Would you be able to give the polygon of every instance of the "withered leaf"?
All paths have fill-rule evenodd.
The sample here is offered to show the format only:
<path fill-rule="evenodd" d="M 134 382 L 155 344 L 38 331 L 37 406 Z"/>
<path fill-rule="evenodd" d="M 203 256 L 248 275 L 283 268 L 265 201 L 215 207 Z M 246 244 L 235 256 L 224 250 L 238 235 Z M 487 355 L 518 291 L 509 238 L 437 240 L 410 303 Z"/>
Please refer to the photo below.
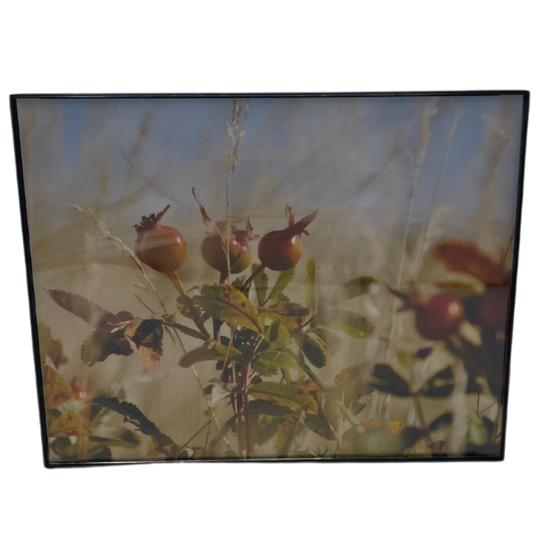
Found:
<path fill-rule="evenodd" d="M 105 322 L 117 322 L 118 320 L 115 315 L 104 309 L 92 302 L 79 295 L 70 293 L 55 289 L 44 289 L 59 306 L 75 315 L 83 320 L 93 327 L 97 328 Z"/>
<path fill-rule="evenodd" d="M 42 323 L 38 323 L 38 329 L 40 352 L 42 362 L 46 357 L 50 358 L 54 366 L 57 368 L 66 363 L 67 363 L 67 359 L 64 355 L 61 342 L 52 338 L 51 332 L 49 327 Z"/>
<path fill-rule="evenodd" d="M 48 410 L 55 409 L 65 401 L 73 397 L 72 391 L 70 385 L 65 381 L 54 367 L 45 364 L 43 367 L 43 376 L 44 392 L 45 408 Z"/>
<path fill-rule="evenodd" d="M 123 334 L 133 350 L 141 360 L 143 365 L 143 374 L 147 374 L 155 368 L 159 362 L 163 353 L 162 343 L 163 337 L 163 325 L 161 321 L 152 319 L 148 320 L 136 319 L 132 319 L 125 328 Z"/>
<path fill-rule="evenodd" d="M 48 428 L 48 433 L 50 437 L 62 437 L 79 436 L 87 434 L 89 433 L 85 426 L 84 419 L 76 413 L 72 411 L 66 411 L 52 421 Z"/>
<path fill-rule="evenodd" d="M 469 275 L 476 278 L 488 286 L 499 286 L 508 284 L 510 276 L 506 269 L 504 260 L 496 261 L 480 249 L 476 243 L 457 240 L 446 240 L 436 245 L 431 251 L 431 255 L 445 266 L 449 270 L 455 272 Z"/>

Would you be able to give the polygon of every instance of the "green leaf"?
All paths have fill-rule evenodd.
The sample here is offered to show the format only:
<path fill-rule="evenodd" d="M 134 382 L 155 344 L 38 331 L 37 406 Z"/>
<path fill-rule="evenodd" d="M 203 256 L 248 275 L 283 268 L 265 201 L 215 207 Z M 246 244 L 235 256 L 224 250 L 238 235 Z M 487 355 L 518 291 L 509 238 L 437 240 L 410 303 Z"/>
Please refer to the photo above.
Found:
<path fill-rule="evenodd" d="M 282 271 L 277 281 L 268 298 L 268 301 L 270 301 L 282 294 L 285 289 L 289 283 L 293 280 L 295 273 L 295 267 L 285 271 Z"/>
<path fill-rule="evenodd" d="M 277 434 L 279 428 L 281 424 L 285 421 L 282 417 L 269 417 L 269 421 L 265 423 L 259 420 L 259 426 L 258 441 L 259 445 L 261 445 L 268 441 Z"/>
<path fill-rule="evenodd" d="M 439 372 L 428 380 L 421 389 L 421 394 L 426 397 L 439 398 L 444 398 L 448 397 L 452 394 L 454 387 L 454 376 L 452 367 L 450 366 Z"/>
<path fill-rule="evenodd" d="M 406 397 L 410 396 L 410 389 L 408 383 L 400 376 L 387 364 L 377 364 L 374 369 L 374 376 L 373 387 L 381 392 L 388 393 L 400 397 Z"/>
<path fill-rule="evenodd" d="M 316 313 L 317 303 L 317 278 L 316 261 L 314 257 L 307 259 L 306 266 L 306 282 L 305 297 L 306 305 L 312 313 Z"/>
<path fill-rule="evenodd" d="M 480 415 L 474 411 L 469 411 L 469 426 L 467 436 L 467 438 L 469 445 L 480 446 L 484 446 L 491 442 L 492 437 L 495 428 L 495 424 L 487 418 Z"/>
<path fill-rule="evenodd" d="M 268 290 L 268 284 L 269 278 L 265 270 L 255 277 L 254 281 L 254 285 L 257 298 L 258 305 L 261 306 L 265 303 Z M 252 273 L 254 273 L 260 265 L 256 264 L 252 264 Z"/>
<path fill-rule="evenodd" d="M 318 415 L 307 415 L 305 419 L 305 425 L 312 431 L 318 435 L 328 440 L 335 440 L 336 438 L 334 431 L 323 413 L 320 410 Z"/>
<path fill-rule="evenodd" d="M 316 324 L 320 324 L 330 329 L 337 330 L 345 333 L 355 339 L 364 339 L 370 336 L 374 328 L 371 322 L 365 317 L 351 311 L 330 308 L 325 310 L 318 316 L 314 322 Z"/>
<path fill-rule="evenodd" d="M 331 357 L 331 353 L 326 344 L 321 338 L 314 334 L 310 333 L 306 333 L 304 334 L 297 334 L 295 337 L 299 347 L 305 356 L 314 367 L 320 368 L 326 365 L 329 361 Z"/>
<path fill-rule="evenodd" d="M 218 285 L 204 285 L 201 290 L 201 294 L 194 299 L 196 304 L 209 315 L 235 326 L 239 326 L 250 329 L 260 334 L 264 333 L 264 327 L 256 308 L 241 292 L 231 286 L 222 284 Z"/>
<path fill-rule="evenodd" d="M 263 376 L 268 376 L 275 375 L 279 369 L 297 369 L 298 365 L 295 358 L 284 352 L 268 350 L 258 353 L 253 362 L 252 365 L 253 370 Z"/>
<path fill-rule="evenodd" d="M 287 407 L 304 409 L 309 413 L 316 414 L 318 409 L 316 401 L 309 395 L 300 393 L 295 386 L 271 382 L 264 382 L 253 385 L 249 391 L 251 396 L 255 398 L 264 400 Z"/>
<path fill-rule="evenodd" d="M 185 354 L 180 361 L 180 365 L 183 367 L 190 367 L 196 363 L 209 360 L 218 361 L 225 361 L 225 359 L 240 363 L 244 363 L 244 359 L 241 353 L 235 348 L 213 342 L 208 345 L 204 345 Z"/>
<path fill-rule="evenodd" d="M 250 401 L 250 417 L 268 416 L 275 417 L 282 417 L 284 416 L 291 417 L 297 414 L 297 411 L 290 408 L 274 404 L 267 401 L 261 400 Z"/>
<path fill-rule="evenodd" d="M 342 292 L 345 299 L 351 299 L 368 293 L 371 286 L 378 282 L 375 278 L 368 276 L 361 276 L 348 281 L 342 285 Z"/>
<path fill-rule="evenodd" d="M 310 313 L 309 309 L 297 303 L 291 302 L 289 298 L 281 294 L 277 303 L 267 308 L 258 308 L 263 311 L 276 323 L 281 323 L 288 330 L 294 330 L 300 327 L 304 322 L 306 318 Z"/>
<path fill-rule="evenodd" d="M 268 343 L 268 349 L 273 350 L 279 349 L 288 343 L 290 336 L 289 332 L 286 327 L 282 324 L 278 323 L 272 323 L 265 331 L 265 342 Z"/>
<path fill-rule="evenodd" d="M 312 328 L 310 332 L 322 339 L 326 344 L 332 355 L 338 352 L 343 342 L 342 337 L 336 331 L 320 326 L 315 327 L 317 328 Z"/>

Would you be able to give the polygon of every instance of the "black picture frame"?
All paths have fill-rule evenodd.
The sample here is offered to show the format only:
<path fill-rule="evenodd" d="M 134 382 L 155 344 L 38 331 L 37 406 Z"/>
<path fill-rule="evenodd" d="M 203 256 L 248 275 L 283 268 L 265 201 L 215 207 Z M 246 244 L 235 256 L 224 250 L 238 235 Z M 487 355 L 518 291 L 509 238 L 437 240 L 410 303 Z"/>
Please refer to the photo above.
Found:
<path fill-rule="evenodd" d="M 20 208 L 21 223 L 23 235 L 31 326 L 41 431 L 42 448 L 44 464 L 46 468 L 61 468 L 111 465 L 157 463 L 154 461 L 114 461 L 68 462 L 56 463 L 49 460 L 48 444 L 42 375 L 41 370 L 35 295 L 33 279 L 32 264 L 24 182 L 17 101 L 24 98 L 55 100 L 104 99 L 211 99 L 290 98 L 294 99 L 309 98 L 345 98 L 426 97 L 521 96 L 523 100 L 517 193 L 515 212 L 515 237 L 513 253 L 513 266 L 509 315 L 508 338 L 506 344 L 506 357 L 504 370 L 506 383 L 503 390 L 503 407 L 500 456 L 478 455 L 427 457 L 373 457 L 312 459 L 300 458 L 283 459 L 273 458 L 264 458 L 251 460 L 203 460 L 204 462 L 251 463 L 263 462 L 280 463 L 317 462 L 370 462 L 432 462 L 502 461 L 505 457 L 509 388 L 510 363 L 518 270 L 525 161 L 530 93 L 524 90 L 474 91 L 379 92 L 303 93 L 207 93 L 173 94 L 169 93 L 109 94 L 15 94 L 10 96 L 10 102 Z"/>

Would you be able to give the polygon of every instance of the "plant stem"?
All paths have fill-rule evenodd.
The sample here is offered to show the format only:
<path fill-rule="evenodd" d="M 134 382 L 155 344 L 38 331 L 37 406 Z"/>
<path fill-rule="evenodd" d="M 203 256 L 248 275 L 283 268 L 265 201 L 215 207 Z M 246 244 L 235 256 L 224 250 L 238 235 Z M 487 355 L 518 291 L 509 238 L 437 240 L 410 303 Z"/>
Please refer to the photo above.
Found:
<path fill-rule="evenodd" d="M 250 429 L 249 401 L 248 400 L 248 386 L 250 379 L 251 364 L 255 357 L 257 351 L 263 339 L 263 335 L 259 335 L 254 345 L 250 360 L 246 365 L 244 369 L 243 380 L 243 387 L 242 394 L 243 398 L 242 409 L 242 414 L 245 425 L 246 433 L 246 459 L 251 459 L 253 456 L 253 452 Z"/>
<path fill-rule="evenodd" d="M 326 394 L 336 405 L 340 410 L 345 418 L 346 418 L 356 431 L 360 433 L 364 433 L 365 431 L 361 424 L 346 406 L 339 400 L 333 396 L 331 389 L 327 387 L 315 373 L 303 362 L 301 367 L 305 372 Z"/>
<path fill-rule="evenodd" d="M 254 279 L 262 272 L 263 272 L 266 267 L 262 264 L 246 279 L 246 280 L 242 285 L 240 289 L 241 291 L 245 291 L 249 286 Z"/>
<path fill-rule="evenodd" d="M 195 306 L 192 299 L 188 295 L 178 273 L 175 271 L 167 275 L 175 287 L 179 294 L 182 300 L 185 304 L 188 311 L 192 319 L 197 327 L 201 332 L 204 335 L 205 339 L 211 339 L 210 335 L 200 320 Z"/>
<path fill-rule="evenodd" d="M 213 318 L 213 336 L 214 340 L 218 343 L 220 343 L 220 329 L 222 325 L 222 321 L 218 320 L 220 319 Z M 227 274 L 225 273 L 220 273 L 220 277 L 219 282 L 220 286 L 223 282 L 224 284 L 227 278 Z"/>

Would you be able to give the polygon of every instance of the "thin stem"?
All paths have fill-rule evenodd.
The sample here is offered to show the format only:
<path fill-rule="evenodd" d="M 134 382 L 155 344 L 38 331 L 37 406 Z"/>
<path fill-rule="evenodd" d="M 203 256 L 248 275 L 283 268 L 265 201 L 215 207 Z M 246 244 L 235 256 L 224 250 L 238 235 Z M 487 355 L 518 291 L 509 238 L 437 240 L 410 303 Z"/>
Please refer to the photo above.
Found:
<path fill-rule="evenodd" d="M 193 372 L 207 404 L 207 405 L 212 411 L 213 418 L 212 419 L 216 424 L 219 430 L 221 430 L 221 425 L 220 423 L 206 394 L 197 372 L 193 364 L 191 367 Z M 232 453 L 233 448 L 224 435 L 223 439 L 226 445 Z"/>
<path fill-rule="evenodd" d="M 263 339 L 263 335 L 259 335 L 254 345 L 250 360 L 246 365 L 244 369 L 243 380 L 243 387 L 242 394 L 243 396 L 242 413 L 246 431 L 246 459 L 250 459 L 253 457 L 253 453 L 250 429 L 249 400 L 248 402 L 248 386 L 250 379 L 251 364 L 255 357 L 257 351 Z"/>
<path fill-rule="evenodd" d="M 199 329 L 206 339 L 210 340 L 211 336 L 210 335 L 200 320 L 195 306 L 192 299 L 188 295 L 178 273 L 176 271 L 167 275 L 177 290 L 189 313 L 191 317 L 198 329 Z"/>
<path fill-rule="evenodd" d="M 266 267 L 262 264 L 246 279 L 246 280 L 242 285 L 240 289 L 241 291 L 245 291 L 256 277 L 262 272 L 263 272 Z"/>
<path fill-rule="evenodd" d="M 365 431 L 361 424 L 357 419 L 345 405 L 339 400 L 332 395 L 331 389 L 326 386 L 321 380 L 304 362 L 301 367 L 305 372 L 326 394 L 336 405 L 344 416 L 358 433 L 364 433 Z"/>
<path fill-rule="evenodd" d="M 220 343 L 220 330 L 222 325 L 222 321 L 218 320 L 220 319 L 213 318 L 213 336 L 214 340 L 218 343 Z M 227 274 L 226 274 L 222 272 L 220 275 L 219 284 L 223 284 L 227 278 Z"/>

